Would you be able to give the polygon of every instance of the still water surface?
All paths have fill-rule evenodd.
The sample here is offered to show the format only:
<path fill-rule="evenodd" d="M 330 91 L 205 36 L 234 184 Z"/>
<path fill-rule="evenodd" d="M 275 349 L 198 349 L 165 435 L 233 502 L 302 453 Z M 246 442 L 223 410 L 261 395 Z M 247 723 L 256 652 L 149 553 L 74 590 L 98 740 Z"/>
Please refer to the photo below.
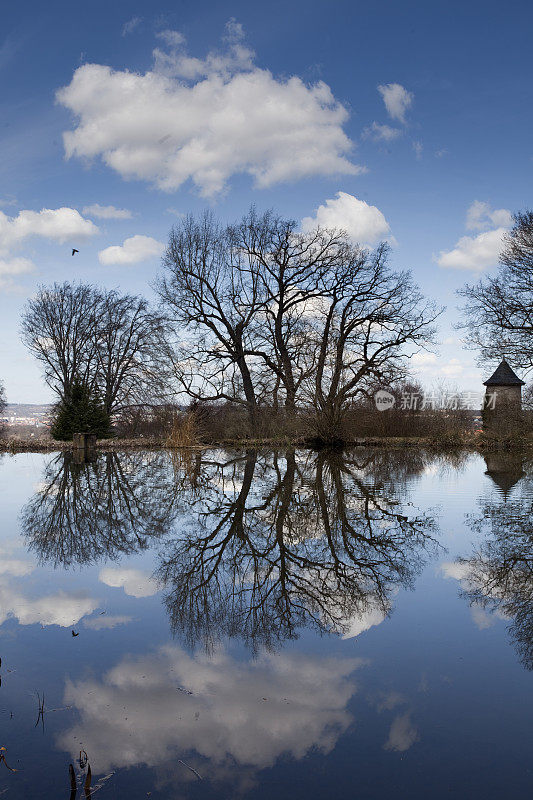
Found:
<path fill-rule="evenodd" d="M 179 458 L 163 452 L 102 453 L 93 464 L 77 464 L 66 454 L 0 456 L 0 747 L 0 798 L 236 798 L 522 798 L 533 793 L 531 718 L 533 714 L 533 466 L 519 456 L 433 456 L 414 450 L 374 450 L 343 454 L 212 450 Z"/>

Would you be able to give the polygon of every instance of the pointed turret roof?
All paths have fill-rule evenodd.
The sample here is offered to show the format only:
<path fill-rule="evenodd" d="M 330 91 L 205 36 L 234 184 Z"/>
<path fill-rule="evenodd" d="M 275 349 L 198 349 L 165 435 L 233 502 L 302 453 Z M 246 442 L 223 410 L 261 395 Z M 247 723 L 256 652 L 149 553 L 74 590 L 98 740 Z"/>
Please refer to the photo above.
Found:
<path fill-rule="evenodd" d="M 526 385 L 524 381 L 520 380 L 504 358 L 490 378 L 487 379 L 484 383 L 485 386 L 521 386 Z"/>

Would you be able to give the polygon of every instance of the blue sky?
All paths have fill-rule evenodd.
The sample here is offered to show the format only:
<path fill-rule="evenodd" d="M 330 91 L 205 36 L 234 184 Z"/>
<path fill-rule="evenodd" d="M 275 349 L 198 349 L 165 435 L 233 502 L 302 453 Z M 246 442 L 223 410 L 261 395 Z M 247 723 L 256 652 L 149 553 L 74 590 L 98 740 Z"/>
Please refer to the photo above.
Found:
<path fill-rule="evenodd" d="M 11 402 L 37 402 L 50 400 L 37 366 L 19 342 L 19 316 L 24 303 L 38 285 L 75 278 L 151 296 L 150 284 L 158 271 L 160 250 L 177 215 L 210 207 L 225 221 L 240 217 L 252 201 L 261 209 L 271 207 L 306 224 L 339 222 L 370 246 L 381 236 L 392 240 L 394 267 L 411 269 L 424 292 L 449 308 L 441 323 L 439 354 L 418 359 L 419 374 L 427 384 L 445 380 L 466 390 L 481 388 L 473 354 L 463 349 L 452 324 L 458 318 L 456 288 L 494 270 L 510 212 L 530 207 L 533 172 L 531 49 L 533 9 L 527 2 L 306 2 L 199 2 L 94 2 L 87 6 L 63 2 L 12 4 L 4 9 L 0 39 L 0 123 L 2 154 L 0 161 L 0 376 Z M 81 251 L 72 259 L 72 245 Z"/>

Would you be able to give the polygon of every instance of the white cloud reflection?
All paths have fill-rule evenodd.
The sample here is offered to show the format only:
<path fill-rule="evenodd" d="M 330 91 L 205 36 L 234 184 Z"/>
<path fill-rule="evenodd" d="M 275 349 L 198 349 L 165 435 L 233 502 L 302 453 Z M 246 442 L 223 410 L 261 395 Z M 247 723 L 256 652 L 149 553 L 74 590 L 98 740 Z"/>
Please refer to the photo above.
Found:
<path fill-rule="evenodd" d="M 150 655 L 137 658 L 127 656 L 100 680 L 91 679 L 67 683 L 64 702 L 77 708 L 81 721 L 60 737 L 59 745 L 75 755 L 81 742 L 91 757 L 91 765 L 96 772 L 143 764 L 149 766 L 160 765 L 192 751 L 212 762 L 212 767 L 223 771 L 228 762 L 236 761 L 240 767 L 259 769 L 271 766 L 282 753 L 300 759 L 313 747 L 328 754 L 353 719 L 345 707 L 356 689 L 351 674 L 363 662 L 353 658 L 324 658 L 292 654 L 265 654 L 253 661 L 241 663 L 222 652 L 213 657 L 191 656 L 177 646 L 169 645 Z"/>
<path fill-rule="evenodd" d="M 41 597 L 32 598 L 25 595 L 24 592 L 14 587 L 9 579 L 0 577 L 0 625 L 10 618 L 15 618 L 22 625 L 29 625 L 37 623 L 44 625 L 57 625 L 63 627 L 72 627 L 83 617 L 93 612 L 98 607 L 98 602 L 84 593 L 75 593 L 60 591 Z"/>
<path fill-rule="evenodd" d="M 101 570 L 99 574 L 99 580 L 106 585 L 111 587 L 118 588 L 122 587 L 127 595 L 138 598 L 151 596 L 157 593 L 158 589 L 157 583 L 146 573 L 140 570 L 132 568 L 112 568 L 108 567 Z"/>

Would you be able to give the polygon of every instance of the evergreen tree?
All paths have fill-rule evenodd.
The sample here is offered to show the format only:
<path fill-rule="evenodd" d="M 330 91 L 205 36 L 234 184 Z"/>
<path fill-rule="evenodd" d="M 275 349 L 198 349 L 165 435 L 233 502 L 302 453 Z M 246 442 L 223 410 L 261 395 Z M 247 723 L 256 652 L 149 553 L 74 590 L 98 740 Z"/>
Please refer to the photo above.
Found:
<path fill-rule="evenodd" d="M 111 433 L 111 421 L 98 397 L 83 382 L 77 381 L 73 385 L 69 397 L 62 401 L 56 406 L 55 415 L 51 430 L 52 435 L 54 439 L 63 441 L 72 440 L 74 433 L 88 433 L 95 434 L 99 438 L 108 438 Z"/>

